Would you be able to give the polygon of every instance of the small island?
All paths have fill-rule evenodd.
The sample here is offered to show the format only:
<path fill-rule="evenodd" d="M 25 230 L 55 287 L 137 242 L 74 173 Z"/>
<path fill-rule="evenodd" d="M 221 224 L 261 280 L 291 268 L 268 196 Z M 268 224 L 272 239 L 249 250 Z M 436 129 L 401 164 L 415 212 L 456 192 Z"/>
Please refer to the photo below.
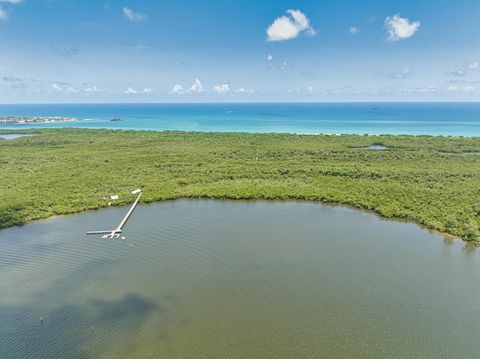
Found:
<path fill-rule="evenodd" d="M 25 117 L 9 116 L 0 117 L 0 124 L 27 124 L 42 123 L 63 122 L 80 121 L 80 118 L 72 117 L 59 117 L 55 116 L 55 117 L 50 116 L 42 117 L 44 116 L 38 117 L 39 116 L 31 117 Z"/>

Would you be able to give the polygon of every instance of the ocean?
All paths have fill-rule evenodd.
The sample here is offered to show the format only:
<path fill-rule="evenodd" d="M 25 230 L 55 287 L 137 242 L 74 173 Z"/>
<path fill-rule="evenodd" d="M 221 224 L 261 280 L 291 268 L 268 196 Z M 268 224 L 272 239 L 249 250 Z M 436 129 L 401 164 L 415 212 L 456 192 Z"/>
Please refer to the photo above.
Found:
<path fill-rule="evenodd" d="M 0 129 L 45 128 L 72 127 L 144 130 L 167 130 L 221 132 L 249 132 L 262 133 L 266 132 L 314 134 L 320 133 L 335 134 L 402 134 L 427 135 L 480 136 L 480 103 L 254 103 L 218 104 L 46 104 L 0 105 L 0 116 L 47 116 L 76 117 L 82 121 L 35 124 L 0 125 Z M 115 118 L 122 118 L 124 121 L 110 121 Z"/>

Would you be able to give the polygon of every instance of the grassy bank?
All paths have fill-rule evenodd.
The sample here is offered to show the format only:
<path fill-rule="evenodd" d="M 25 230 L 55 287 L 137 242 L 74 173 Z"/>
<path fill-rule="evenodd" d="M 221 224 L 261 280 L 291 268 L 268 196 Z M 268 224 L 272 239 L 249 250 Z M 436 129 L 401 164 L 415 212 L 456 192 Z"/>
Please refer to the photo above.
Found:
<path fill-rule="evenodd" d="M 180 198 L 279 199 L 300 199 L 336 202 L 373 210 L 386 217 L 398 217 L 412 220 L 434 229 L 479 242 L 480 204 L 480 153 L 480 138 L 412 136 L 315 136 L 311 135 L 159 132 L 72 129 L 31 130 L 39 135 L 9 141 L 0 139 L 0 227 L 6 227 L 53 215 L 70 213 L 107 206 L 106 196 L 120 194 L 119 205 L 131 201 L 130 190 L 141 186 L 145 191 L 143 201 L 153 201 Z M 360 149 L 375 144 L 381 144 L 390 148 L 382 151 Z"/>

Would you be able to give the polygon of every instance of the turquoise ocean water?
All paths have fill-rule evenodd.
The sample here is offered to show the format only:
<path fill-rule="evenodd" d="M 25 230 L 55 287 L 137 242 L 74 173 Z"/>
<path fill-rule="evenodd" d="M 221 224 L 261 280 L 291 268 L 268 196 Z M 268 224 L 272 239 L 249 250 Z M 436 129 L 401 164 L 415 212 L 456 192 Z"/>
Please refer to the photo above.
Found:
<path fill-rule="evenodd" d="M 293 103 L 271 104 L 92 104 L 0 105 L 0 116 L 50 116 L 77 117 L 83 120 L 76 122 L 23 125 L 0 125 L 0 129 L 9 129 L 53 127 L 75 127 L 154 130 L 206 131 L 221 132 L 266 132 L 289 133 L 325 133 L 412 134 L 480 136 L 480 103 Z M 117 117 L 123 118 L 121 122 L 109 121 Z"/>

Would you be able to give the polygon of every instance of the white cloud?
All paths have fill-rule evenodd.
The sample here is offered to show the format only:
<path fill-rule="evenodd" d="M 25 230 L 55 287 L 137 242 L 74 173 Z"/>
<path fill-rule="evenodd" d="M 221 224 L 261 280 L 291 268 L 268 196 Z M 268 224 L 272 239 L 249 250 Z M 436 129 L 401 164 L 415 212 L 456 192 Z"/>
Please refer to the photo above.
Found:
<path fill-rule="evenodd" d="M 255 89 L 246 89 L 242 87 L 235 90 L 236 95 L 237 94 L 254 94 L 256 92 Z"/>
<path fill-rule="evenodd" d="M 414 93 L 416 92 L 420 93 L 435 92 L 437 91 L 437 88 L 435 86 L 431 85 L 423 87 L 407 88 L 402 89 L 402 92 L 410 93 Z"/>
<path fill-rule="evenodd" d="M 348 85 L 341 88 L 334 89 L 332 93 L 335 95 L 346 95 L 354 93 L 355 91 L 352 86 Z"/>
<path fill-rule="evenodd" d="M 85 89 L 84 91 L 87 93 L 98 93 L 99 91 L 97 87 L 98 86 L 93 85 L 95 86 L 90 86 Z"/>
<path fill-rule="evenodd" d="M 24 1 L 22 0 L 0 0 L 0 4 L 2 1 L 3 3 L 18 4 Z"/>
<path fill-rule="evenodd" d="M 218 94 L 225 94 L 230 93 L 230 88 L 228 83 L 220 83 L 222 84 L 215 85 L 214 88 L 214 92 Z"/>
<path fill-rule="evenodd" d="M 188 92 L 191 93 L 203 93 L 205 92 L 202 84 L 198 78 L 197 78 L 189 89 Z"/>
<path fill-rule="evenodd" d="M 448 86 L 447 91 L 453 92 L 454 91 L 460 91 L 465 93 L 469 93 L 475 91 L 476 89 L 477 88 L 471 85 L 466 85 L 462 87 L 460 87 L 456 85 L 449 85 L 449 88 Z"/>
<path fill-rule="evenodd" d="M 52 92 L 63 92 L 63 88 L 62 87 L 55 83 L 53 83 L 51 87 Z"/>
<path fill-rule="evenodd" d="M 349 28 L 349 32 L 354 35 L 358 34 L 360 30 L 358 30 L 360 29 L 354 26 L 353 26 Z"/>
<path fill-rule="evenodd" d="M 68 94 L 76 94 L 79 92 L 74 88 L 76 87 L 71 86 L 69 87 L 67 87 L 65 91 Z"/>
<path fill-rule="evenodd" d="M 468 68 L 472 70 L 476 70 L 480 68 L 480 64 L 477 60 L 476 62 L 473 62 L 468 64 Z"/>
<path fill-rule="evenodd" d="M 4 21 L 8 20 L 8 16 L 5 10 L 0 6 L 0 21 Z"/>
<path fill-rule="evenodd" d="M 133 88 L 132 87 L 128 87 L 124 92 L 126 94 L 138 94 L 139 92 Z"/>
<path fill-rule="evenodd" d="M 199 79 L 195 79 L 194 83 L 191 86 L 188 90 L 186 90 L 179 84 L 175 84 L 171 90 L 168 92 L 171 94 L 181 95 L 191 93 L 198 93 L 196 94 L 204 93 L 205 91 L 201 82 Z"/>
<path fill-rule="evenodd" d="M 411 75 L 412 73 L 412 72 L 409 68 L 405 68 L 401 70 L 397 71 L 388 73 L 389 78 L 394 79 L 404 79 Z"/>
<path fill-rule="evenodd" d="M 124 92 L 126 94 L 149 94 L 153 92 L 154 91 L 150 88 L 144 88 L 144 89 L 139 91 L 132 87 L 128 87 Z"/>
<path fill-rule="evenodd" d="M 311 93 L 312 91 L 313 93 L 313 87 L 312 86 L 308 86 L 307 88 L 307 92 Z"/>
<path fill-rule="evenodd" d="M 385 19 L 385 25 L 387 29 L 388 33 L 388 41 L 397 41 L 402 39 L 406 39 L 414 35 L 418 30 L 420 26 L 420 22 L 418 21 L 410 22 L 409 19 L 400 17 L 401 15 L 397 14 L 391 17 L 390 16 Z"/>
<path fill-rule="evenodd" d="M 128 18 L 131 21 L 142 21 L 147 19 L 148 17 L 147 15 L 139 12 L 136 12 L 131 9 L 127 7 L 123 7 L 122 11 L 123 11 L 124 16 Z"/>
<path fill-rule="evenodd" d="M 183 88 L 180 84 L 175 84 L 177 85 L 174 85 L 172 89 L 170 91 L 171 94 L 182 94 L 184 93 L 184 89 Z"/>
<path fill-rule="evenodd" d="M 287 15 L 284 15 L 277 18 L 274 21 L 266 30 L 267 34 L 267 41 L 282 41 L 296 38 L 301 32 L 305 32 L 310 35 L 315 35 L 315 30 L 311 27 L 310 22 L 306 15 L 299 10 L 290 9 L 286 11 Z"/>
<path fill-rule="evenodd" d="M 270 54 L 268 54 L 267 57 L 267 61 L 269 61 L 269 62 L 273 60 L 273 56 Z"/>
<path fill-rule="evenodd" d="M 69 86 L 68 83 L 59 81 L 55 82 L 57 83 L 52 83 L 51 89 L 50 91 L 51 93 L 55 92 L 59 92 L 67 94 L 76 94 L 78 93 L 77 89 L 73 86 Z M 63 87 L 62 85 L 66 86 L 68 87 Z"/>

